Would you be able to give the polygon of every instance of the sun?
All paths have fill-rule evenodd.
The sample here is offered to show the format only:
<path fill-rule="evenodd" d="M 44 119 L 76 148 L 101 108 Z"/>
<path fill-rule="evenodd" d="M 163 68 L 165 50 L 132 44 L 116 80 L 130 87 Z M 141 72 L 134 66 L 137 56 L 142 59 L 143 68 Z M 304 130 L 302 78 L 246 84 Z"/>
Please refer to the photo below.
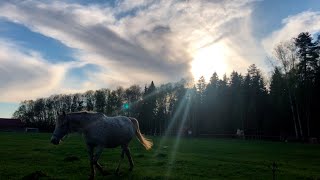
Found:
<path fill-rule="evenodd" d="M 226 48 L 223 44 L 219 43 L 206 47 L 198 50 L 194 55 L 193 61 L 191 63 L 191 72 L 193 76 L 196 81 L 202 76 L 204 76 L 205 80 L 208 82 L 213 73 L 216 72 L 220 78 L 226 72 L 227 67 L 226 62 L 227 51 Z"/>

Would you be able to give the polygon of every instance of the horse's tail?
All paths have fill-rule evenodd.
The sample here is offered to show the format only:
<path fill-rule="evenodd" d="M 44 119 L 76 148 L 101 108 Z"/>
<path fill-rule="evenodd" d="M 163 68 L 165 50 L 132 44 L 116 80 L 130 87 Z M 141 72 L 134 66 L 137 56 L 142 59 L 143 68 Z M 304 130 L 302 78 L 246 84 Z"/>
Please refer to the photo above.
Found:
<path fill-rule="evenodd" d="M 131 120 L 133 124 L 136 131 L 135 132 L 135 133 L 137 137 L 140 142 L 146 149 L 147 150 L 151 149 L 152 145 L 153 147 L 153 142 L 149 139 L 148 139 L 145 137 L 143 135 L 140 131 L 139 127 L 139 123 L 138 123 L 137 119 L 133 118 L 130 117 L 129 119 Z"/>

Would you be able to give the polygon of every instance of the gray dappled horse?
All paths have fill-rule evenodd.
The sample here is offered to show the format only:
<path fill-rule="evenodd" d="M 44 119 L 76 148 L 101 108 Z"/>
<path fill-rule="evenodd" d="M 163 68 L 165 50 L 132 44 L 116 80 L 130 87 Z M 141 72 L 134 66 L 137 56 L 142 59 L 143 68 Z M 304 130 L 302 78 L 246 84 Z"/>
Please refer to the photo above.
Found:
<path fill-rule="evenodd" d="M 103 174 L 108 174 L 102 168 L 98 161 L 99 158 L 104 148 L 114 148 L 121 145 L 122 151 L 120 160 L 116 170 L 118 174 L 121 162 L 124 157 L 124 153 L 127 156 L 130 164 L 130 171 L 132 170 L 134 165 L 133 162 L 128 145 L 134 135 L 136 135 L 141 144 L 148 150 L 152 147 L 153 143 L 142 135 L 139 128 L 139 124 L 137 120 L 133 118 L 129 117 L 120 116 L 116 117 L 108 117 L 101 113 L 90 112 L 86 112 L 68 113 L 63 112 L 63 114 L 58 116 L 53 134 L 51 138 L 51 143 L 57 145 L 63 137 L 69 133 L 76 132 L 83 134 L 87 147 L 89 155 L 91 173 L 90 174 L 90 179 L 93 179 L 95 175 L 95 167 Z M 96 150 L 94 154 L 94 149 Z"/>

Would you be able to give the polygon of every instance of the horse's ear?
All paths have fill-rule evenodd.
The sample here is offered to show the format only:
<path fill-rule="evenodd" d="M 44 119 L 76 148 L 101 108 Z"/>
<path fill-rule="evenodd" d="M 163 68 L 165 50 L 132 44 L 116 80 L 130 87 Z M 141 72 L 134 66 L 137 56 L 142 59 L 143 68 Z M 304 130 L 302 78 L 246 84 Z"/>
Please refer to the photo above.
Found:
<path fill-rule="evenodd" d="M 64 110 L 63 112 L 63 116 L 66 116 L 66 112 Z"/>

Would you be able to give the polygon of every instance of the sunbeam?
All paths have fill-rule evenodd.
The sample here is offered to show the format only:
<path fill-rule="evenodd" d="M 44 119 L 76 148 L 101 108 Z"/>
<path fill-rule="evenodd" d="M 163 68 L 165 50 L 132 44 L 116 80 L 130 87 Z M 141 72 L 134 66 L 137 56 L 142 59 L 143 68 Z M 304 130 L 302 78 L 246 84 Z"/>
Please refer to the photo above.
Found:
<path fill-rule="evenodd" d="M 182 120 L 179 127 L 177 136 L 176 137 L 175 143 L 173 147 L 169 161 L 167 167 L 166 177 L 169 177 L 171 173 L 173 164 L 174 164 L 176 158 L 176 154 L 180 143 L 181 135 L 180 131 L 181 132 L 184 126 L 189 113 L 190 107 L 190 102 L 188 98 L 187 101 L 186 106 L 183 113 L 183 115 Z"/>
<path fill-rule="evenodd" d="M 178 116 L 183 109 L 184 105 L 185 105 L 187 100 L 185 96 L 184 96 L 181 102 L 178 104 L 177 109 L 173 116 L 170 120 L 170 122 L 166 130 L 164 135 L 161 139 L 159 143 L 159 145 L 155 152 L 155 154 L 156 156 L 159 152 L 161 148 L 164 144 L 166 140 L 166 139 L 173 127 L 176 121 Z"/>
<path fill-rule="evenodd" d="M 184 126 L 188 116 L 190 109 L 191 105 L 190 104 L 190 99 L 189 95 L 190 93 L 188 89 L 181 101 L 177 106 L 177 109 L 173 116 L 170 120 L 170 122 L 166 130 L 164 135 L 161 139 L 159 143 L 159 145 L 154 154 L 155 156 L 160 153 L 161 148 L 162 148 L 174 126 L 178 120 L 179 115 L 183 114 L 182 118 L 180 122 L 177 135 L 174 143 L 171 152 L 167 166 L 166 177 L 169 177 L 171 173 L 172 169 L 172 165 L 175 161 L 176 157 L 176 153 L 178 149 L 181 137 L 181 132 Z"/>

